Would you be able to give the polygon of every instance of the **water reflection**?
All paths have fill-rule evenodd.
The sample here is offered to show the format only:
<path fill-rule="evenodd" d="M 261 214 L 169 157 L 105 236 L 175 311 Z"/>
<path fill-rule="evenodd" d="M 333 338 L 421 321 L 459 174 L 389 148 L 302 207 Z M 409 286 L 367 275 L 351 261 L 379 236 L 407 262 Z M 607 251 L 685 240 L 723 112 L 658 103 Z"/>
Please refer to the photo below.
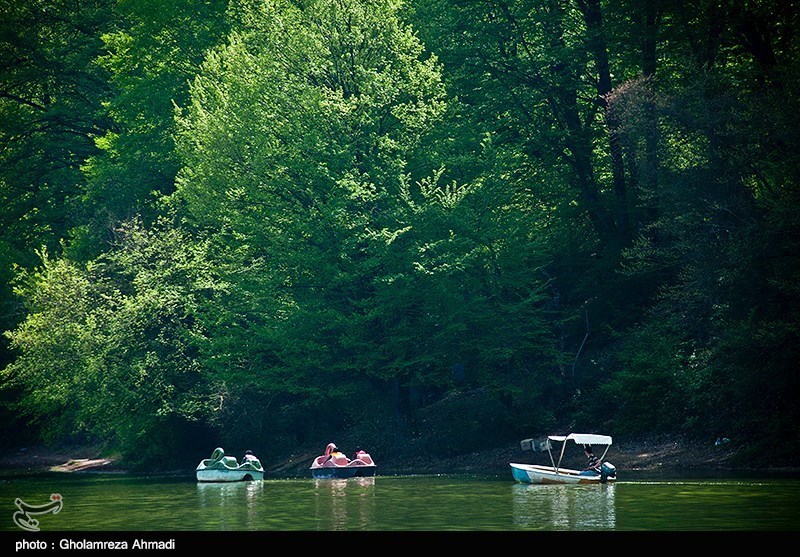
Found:
<path fill-rule="evenodd" d="M 244 481 L 242 482 L 200 482 L 196 484 L 199 506 L 209 517 L 213 517 L 218 525 L 233 529 L 250 528 L 258 524 L 260 511 L 258 504 L 264 492 L 265 481 Z"/>
<path fill-rule="evenodd" d="M 242 499 L 247 506 L 253 506 L 259 495 L 263 493 L 264 489 L 264 481 L 243 481 L 241 482 L 200 482 L 196 483 L 198 495 L 202 505 L 214 505 L 214 506 L 230 504 L 234 502 L 237 506 L 242 504 Z"/>
<path fill-rule="evenodd" d="M 218 531 L 487 531 L 492 530 L 559 531 L 800 531 L 800 478 L 717 479 L 641 478 L 604 485 L 571 486 L 514 484 L 507 478 L 481 478 L 454 476 L 384 476 L 344 480 L 280 479 L 251 482 L 206 484 L 187 479 L 64 474 L 56 476 L 31 476 L 0 480 L 0 501 L 6 501 L 6 510 L 0 517 L 0 531 L 23 532 L 13 520 L 15 498 L 34 504 L 48 500 L 51 493 L 61 493 L 65 507 L 56 515 L 42 515 L 41 530 L 78 531 L 147 531 L 151 530 Z"/>
<path fill-rule="evenodd" d="M 319 530 L 360 530 L 369 529 L 374 520 L 375 508 L 375 477 L 358 477 L 346 479 L 314 479 L 314 495 L 317 524 Z"/>
<path fill-rule="evenodd" d="M 615 484 L 593 485 L 550 485 L 516 484 L 512 486 L 513 494 L 513 518 L 515 526 L 546 530 L 612 530 L 616 528 Z"/>

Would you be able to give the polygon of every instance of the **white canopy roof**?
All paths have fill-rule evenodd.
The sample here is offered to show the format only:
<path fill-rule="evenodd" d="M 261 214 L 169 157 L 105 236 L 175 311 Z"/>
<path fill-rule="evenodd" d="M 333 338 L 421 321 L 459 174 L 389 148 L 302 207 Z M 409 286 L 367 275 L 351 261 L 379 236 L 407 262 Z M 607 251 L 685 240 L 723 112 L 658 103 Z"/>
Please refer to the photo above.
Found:
<path fill-rule="evenodd" d="M 612 445 L 612 437 L 610 436 L 595 434 L 572 433 L 566 436 L 548 436 L 550 440 L 563 442 L 568 440 L 572 440 L 577 444 L 581 444 Z"/>

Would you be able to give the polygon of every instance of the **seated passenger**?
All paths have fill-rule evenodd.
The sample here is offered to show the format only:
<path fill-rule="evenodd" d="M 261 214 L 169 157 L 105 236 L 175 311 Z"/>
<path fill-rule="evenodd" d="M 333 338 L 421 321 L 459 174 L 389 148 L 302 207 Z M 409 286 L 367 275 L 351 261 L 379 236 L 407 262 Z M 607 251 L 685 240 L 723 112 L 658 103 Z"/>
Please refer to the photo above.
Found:
<path fill-rule="evenodd" d="M 244 464 L 250 461 L 258 461 L 258 458 L 254 455 L 252 451 L 248 449 L 245 452 L 241 462 Z"/>
<path fill-rule="evenodd" d="M 595 475 L 600 473 L 600 469 L 601 463 L 599 458 L 594 455 L 591 445 L 584 445 L 584 451 L 588 460 L 587 467 L 579 474 L 584 475 Z"/>
<path fill-rule="evenodd" d="M 345 454 L 340 451 L 334 444 L 325 462 L 332 460 L 336 463 L 344 461 L 345 463 L 349 461 Z"/>

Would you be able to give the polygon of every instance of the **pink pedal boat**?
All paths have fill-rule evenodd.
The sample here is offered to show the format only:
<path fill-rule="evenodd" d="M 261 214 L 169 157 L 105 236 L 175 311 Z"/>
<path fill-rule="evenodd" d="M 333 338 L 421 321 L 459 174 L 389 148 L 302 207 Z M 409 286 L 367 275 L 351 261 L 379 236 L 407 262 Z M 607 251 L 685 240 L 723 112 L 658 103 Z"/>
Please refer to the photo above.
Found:
<path fill-rule="evenodd" d="M 333 443 L 329 443 L 326 448 L 325 453 L 315 458 L 310 468 L 312 472 L 312 477 L 316 479 L 325 479 L 329 478 L 340 479 L 345 479 L 355 477 L 368 477 L 375 476 L 376 466 L 369 454 L 360 450 L 356 454 L 354 460 L 340 454 L 332 454 L 337 450 L 337 446 Z"/>

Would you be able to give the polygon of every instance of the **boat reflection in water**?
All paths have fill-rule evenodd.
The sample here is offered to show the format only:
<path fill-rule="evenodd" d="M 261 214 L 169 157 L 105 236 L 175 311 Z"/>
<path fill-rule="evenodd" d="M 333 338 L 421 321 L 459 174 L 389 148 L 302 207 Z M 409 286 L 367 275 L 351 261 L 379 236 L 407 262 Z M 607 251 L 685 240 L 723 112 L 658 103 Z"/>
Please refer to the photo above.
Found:
<path fill-rule="evenodd" d="M 202 504 L 210 504 L 216 506 L 228 504 L 233 504 L 240 505 L 243 497 L 247 504 L 252 504 L 264 490 L 264 482 L 255 481 L 243 482 L 198 482 L 197 487 L 197 492 Z"/>
<path fill-rule="evenodd" d="M 260 509 L 265 495 L 265 481 L 243 481 L 241 482 L 200 482 L 196 484 L 199 506 L 207 520 L 211 521 L 216 529 L 230 530 L 247 529 L 258 526 Z M 242 512 L 244 508 L 246 512 Z"/>
<path fill-rule="evenodd" d="M 610 483 L 602 485 L 559 485 L 517 484 L 513 485 L 513 515 L 514 525 L 527 528 L 546 530 L 612 530 L 616 529 L 615 485 Z"/>
<path fill-rule="evenodd" d="M 328 478 L 324 479 L 314 479 L 314 496 L 317 524 L 317 530 L 327 531 L 338 530 L 355 530 L 372 528 L 375 520 L 375 485 L 376 477 L 356 477 L 345 479 Z"/>

